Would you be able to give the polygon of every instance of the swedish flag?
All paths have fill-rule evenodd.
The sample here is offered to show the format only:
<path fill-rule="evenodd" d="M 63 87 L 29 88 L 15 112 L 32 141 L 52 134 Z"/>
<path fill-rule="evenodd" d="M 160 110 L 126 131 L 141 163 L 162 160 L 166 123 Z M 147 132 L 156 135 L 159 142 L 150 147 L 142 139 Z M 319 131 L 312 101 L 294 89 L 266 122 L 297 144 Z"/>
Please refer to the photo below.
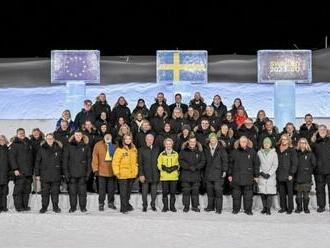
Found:
<path fill-rule="evenodd" d="M 207 83 L 207 51 L 157 51 L 157 82 L 178 82 L 182 81 L 196 83 Z"/>

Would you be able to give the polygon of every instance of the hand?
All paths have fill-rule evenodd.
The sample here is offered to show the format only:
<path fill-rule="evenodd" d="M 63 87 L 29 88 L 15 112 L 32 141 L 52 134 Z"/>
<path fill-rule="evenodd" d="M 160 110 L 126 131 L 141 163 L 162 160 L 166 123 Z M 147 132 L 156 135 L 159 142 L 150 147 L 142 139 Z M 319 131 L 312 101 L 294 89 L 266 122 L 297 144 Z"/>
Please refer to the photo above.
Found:
<path fill-rule="evenodd" d="M 258 178 L 257 177 L 253 179 L 255 180 L 253 181 L 258 182 Z"/>
<path fill-rule="evenodd" d="M 291 176 L 289 176 L 288 179 L 290 181 L 294 178 Z"/>
<path fill-rule="evenodd" d="M 267 175 L 263 172 L 260 172 L 260 176 L 266 179 L 267 179 L 266 176 Z"/>
<path fill-rule="evenodd" d="M 21 175 L 19 171 L 17 170 L 14 171 L 15 176 L 17 176 L 17 177 Z"/>
<path fill-rule="evenodd" d="M 97 171 L 95 171 L 94 174 L 97 178 L 99 176 L 99 172 Z"/>
<path fill-rule="evenodd" d="M 143 183 L 145 182 L 145 175 L 144 177 L 143 175 L 139 177 L 140 182 Z"/>
<path fill-rule="evenodd" d="M 226 176 L 226 172 L 223 172 L 222 177 L 223 178 L 227 177 Z"/>
<path fill-rule="evenodd" d="M 161 166 L 162 170 L 167 171 L 167 167 L 164 165 Z"/>
<path fill-rule="evenodd" d="M 228 178 L 229 182 L 232 182 L 233 179 L 232 176 L 229 176 Z"/>
<path fill-rule="evenodd" d="M 268 174 L 265 174 L 265 178 L 268 179 L 270 178 L 270 174 L 266 173 Z"/>
<path fill-rule="evenodd" d="M 40 176 L 36 176 L 35 179 L 39 181 L 40 180 Z"/>

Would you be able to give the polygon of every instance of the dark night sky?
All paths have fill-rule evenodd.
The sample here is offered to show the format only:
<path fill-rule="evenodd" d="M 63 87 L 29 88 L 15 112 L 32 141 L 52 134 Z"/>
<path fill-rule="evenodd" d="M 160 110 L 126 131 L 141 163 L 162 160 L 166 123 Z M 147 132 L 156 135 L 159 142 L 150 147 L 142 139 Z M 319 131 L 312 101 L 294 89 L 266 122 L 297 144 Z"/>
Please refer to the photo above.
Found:
<path fill-rule="evenodd" d="M 206 49 L 211 54 L 255 54 L 258 49 L 294 49 L 293 44 L 305 49 L 316 49 L 324 47 L 324 39 L 326 35 L 330 36 L 330 9 L 321 5 L 312 4 L 284 5 L 275 0 L 271 6 L 262 3 L 257 6 L 247 4 L 241 4 L 237 1 L 232 1 L 231 5 L 222 3 L 222 1 L 203 1 L 199 4 L 184 5 L 178 0 L 172 4 L 170 1 L 134 1 L 134 4 L 118 0 L 116 5 L 110 5 L 100 4 L 95 0 L 88 3 L 68 3 L 69 1 L 55 1 L 45 0 L 38 4 L 33 1 L 18 1 L 12 0 L 8 5 L 0 7 L 0 26 L 1 30 L 0 43 L 0 57 L 48 57 L 51 49 L 100 49 L 102 55 L 154 55 L 157 49 Z"/>

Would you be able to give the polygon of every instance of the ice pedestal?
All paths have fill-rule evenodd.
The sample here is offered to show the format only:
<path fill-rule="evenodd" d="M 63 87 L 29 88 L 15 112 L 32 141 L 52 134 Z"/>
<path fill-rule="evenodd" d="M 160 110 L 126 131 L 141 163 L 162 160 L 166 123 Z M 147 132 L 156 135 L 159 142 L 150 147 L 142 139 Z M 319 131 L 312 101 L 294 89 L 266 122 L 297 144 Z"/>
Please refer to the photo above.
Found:
<path fill-rule="evenodd" d="M 73 118 L 81 109 L 86 96 L 86 83 L 82 81 L 71 81 L 66 83 L 66 100 L 65 104 L 66 108 L 70 110 L 72 117 Z"/>

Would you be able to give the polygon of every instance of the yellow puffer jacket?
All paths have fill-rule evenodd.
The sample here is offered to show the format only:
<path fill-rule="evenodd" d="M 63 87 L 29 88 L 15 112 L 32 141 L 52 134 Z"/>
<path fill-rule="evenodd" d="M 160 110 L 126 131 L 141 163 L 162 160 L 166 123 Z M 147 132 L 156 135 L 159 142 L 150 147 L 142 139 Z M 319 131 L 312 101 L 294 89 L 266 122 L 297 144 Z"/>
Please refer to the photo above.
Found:
<path fill-rule="evenodd" d="M 138 174 L 137 149 L 133 145 L 130 149 L 126 146 L 122 147 L 119 147 L 115 150 L 112 162 L 112 167 L 114 175 L 119 179 L 129 179 L 136 178 Z"/>
<path fill-rule="evenodd" d="M 179 176 L 179 169 L 178 154 L 176 151 L 172 151 L 172 153 L 168 155 L 164 150 L 159 156 L 157 166 L 160 171 L 160 181 L 177 181 Z M 167 172 L 162 169 L 162 165 L 166 165 L 164 166 L 169 167 L 177 166 L 178 168 L 172 172 L 170 173 Z"/>

